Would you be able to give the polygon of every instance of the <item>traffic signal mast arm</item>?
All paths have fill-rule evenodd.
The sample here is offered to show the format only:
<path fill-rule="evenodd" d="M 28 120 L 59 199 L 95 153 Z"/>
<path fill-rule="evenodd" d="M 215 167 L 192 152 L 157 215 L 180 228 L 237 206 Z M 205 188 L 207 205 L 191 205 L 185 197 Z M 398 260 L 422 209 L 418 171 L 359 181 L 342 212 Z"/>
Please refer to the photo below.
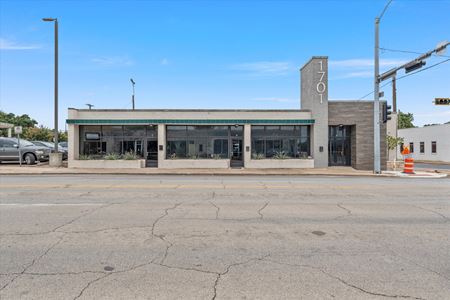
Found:
<path fill-rule="evenodd" d="M 417 69 L 421 68 L 425 63 L 423 60 L 429 57 L 435 53 L 437 53 L 443 51 L 449 44 L 450 46 L 450 42 L 448 42 L 432 50 L 427 52 L 415 59 L 396 68 L 394 68 L 378 76 L 378 81 L 381 82 L 395 76 L 398 70 L 405 69 L 406 73 L 408 73 Z"/>

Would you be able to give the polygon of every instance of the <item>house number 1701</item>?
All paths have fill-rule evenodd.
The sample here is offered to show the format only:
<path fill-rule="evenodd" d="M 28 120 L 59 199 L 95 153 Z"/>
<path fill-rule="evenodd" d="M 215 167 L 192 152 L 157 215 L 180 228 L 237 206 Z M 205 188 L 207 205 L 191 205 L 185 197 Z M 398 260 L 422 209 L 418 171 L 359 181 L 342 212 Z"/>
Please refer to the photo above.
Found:
<path fill-rule="evenodd" d="M 325 71 L 323 71 L 323 61 L 319 61 L 320 68 L 320 72 L 319 70 L 318 73 L 320 76 L 319 82 L 317 83 L 316 87 L 316 91 L 318 92 L 320 99 L 320 103 L 323 103 L 323 93 L 325 92 L 326 88 L 326 86 L 324 82 L 323 81 L 325 75 Z"/>

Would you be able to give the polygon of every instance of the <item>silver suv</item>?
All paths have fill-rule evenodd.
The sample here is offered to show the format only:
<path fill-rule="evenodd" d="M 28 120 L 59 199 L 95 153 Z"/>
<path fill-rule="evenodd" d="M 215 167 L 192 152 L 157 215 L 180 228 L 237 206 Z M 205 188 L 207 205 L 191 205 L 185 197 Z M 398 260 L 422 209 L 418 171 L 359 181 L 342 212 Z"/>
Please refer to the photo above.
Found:
<path fill-rule="evenodd" d="M 47 148 L 43 147 L 39 147 L 26 140 L 20 139 L 20 144 L 17 138 L 10 138 L 0 137 L 0 162 L 7 161 L 19 161 L 19 152 L 22 158 L 22 161 L 29 165 L 34 164 L 38 161 L 48 161 L 51 150 Z"/>

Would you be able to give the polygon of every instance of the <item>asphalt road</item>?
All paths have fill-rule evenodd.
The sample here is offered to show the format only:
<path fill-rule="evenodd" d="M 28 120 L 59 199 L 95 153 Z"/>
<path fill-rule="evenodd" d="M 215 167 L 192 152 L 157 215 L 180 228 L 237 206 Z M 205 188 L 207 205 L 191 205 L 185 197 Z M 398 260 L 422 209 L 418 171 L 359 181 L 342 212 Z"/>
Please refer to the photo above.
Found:
<path fill-rule="evenodd" d="M 299 177 L 277 176 L 264 177 L 224 176 L 80 176 L 3 176 L 0 180 L 0 299 L 387 299 L 450 299 L 450 179 L 413 179 L 358 177 Z"/>

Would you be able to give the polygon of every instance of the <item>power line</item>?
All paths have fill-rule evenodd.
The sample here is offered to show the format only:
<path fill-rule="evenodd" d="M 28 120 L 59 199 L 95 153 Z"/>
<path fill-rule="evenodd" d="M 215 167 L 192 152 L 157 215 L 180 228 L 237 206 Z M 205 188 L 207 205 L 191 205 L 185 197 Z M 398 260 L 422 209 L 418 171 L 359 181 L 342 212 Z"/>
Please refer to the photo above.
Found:
<path fill-rule="evenodd" d="M 424 68 L 412 73 L 406 74 L 395 79 L 397 80 L 397 81 L 404 78 L 415 74 L 432 68 L 439 65 L 447 62 L 450 61 L 450 58 L 448 58 L 432 65 Z M 371 92 L 358 99 L 358 100 L 362 100 L 368 96 L 374 93 L 374 91 L 371 91 Z M 381 88 L 391 83 L 392 82 L 388 82 L 384 84 L 379 87 Z"/>
<path fill-rule="evenodd" d="M 389 0 L 387 4 L 385 6 L 383 10 L 378 18 L 381 20 L 381 19 L 386 11 L 388 7 L 391 3 L 393 0 Z"/>
<path fill-rule="evenodd" d="M 406 53 L 413 54 L 417 54 L 422 55 L 426 53 L 421 52 L 406 50 L 402 50 L 394 49 L 384 48 L 380 47 L 379 49 L 383 51 L 395 52 Z M 433 56 L 440 57 L 446 57 L 450 58 L 450 56 L 444 55 L 432 54 Z"/>

